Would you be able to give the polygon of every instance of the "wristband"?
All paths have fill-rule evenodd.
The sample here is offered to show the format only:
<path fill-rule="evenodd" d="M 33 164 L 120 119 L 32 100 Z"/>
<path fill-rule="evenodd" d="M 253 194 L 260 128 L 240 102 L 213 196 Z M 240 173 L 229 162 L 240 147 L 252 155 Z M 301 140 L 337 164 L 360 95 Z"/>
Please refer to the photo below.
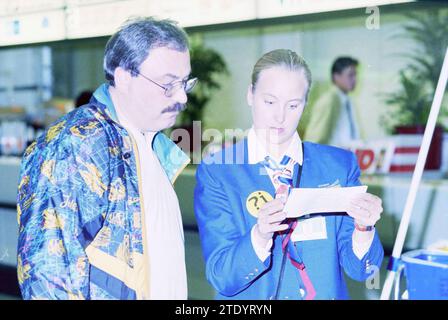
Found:
<path fill-rule="evenodd" d="M 354 225 L 355 225 L 355 229 L 362 232 L 368 231 L 372 231 L 374 227 L 375 226 L 366 226 L 360 225 L 355 222 Z"/>

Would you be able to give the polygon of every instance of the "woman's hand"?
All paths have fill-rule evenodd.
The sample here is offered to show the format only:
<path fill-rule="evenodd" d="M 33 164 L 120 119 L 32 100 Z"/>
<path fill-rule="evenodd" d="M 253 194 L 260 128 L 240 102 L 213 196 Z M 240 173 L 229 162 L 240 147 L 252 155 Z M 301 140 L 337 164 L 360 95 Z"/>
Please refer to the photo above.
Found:
<path fill-rule="evenodd" d="M 369 193 L 363 193 L 365 194 L 358 195 L 352 199 L 350 204 L 350 208 L 347 212 L 349 216 L 353 217 L 355 219 L 355 223 L 361 226 L 374 226 L 381 217 L 381 213 L 383 212 L 382 201 L 379 197 Z"/>
<path fill-rule="evenodd" d="M 257 223 L 255 227 L 255 231 L 259 238 L 266 240 L 266 242 L 272 238 L 275 232 L 284 230 L 288 228 L 288 224 L 281 224 L 282 221 L 286 219 L 286 215 L 283 211 L 285 205 L 286 199 L 285 197 L 279 197 L 266 203 L 265 203 L 258 213 L 258 218 Z"/>

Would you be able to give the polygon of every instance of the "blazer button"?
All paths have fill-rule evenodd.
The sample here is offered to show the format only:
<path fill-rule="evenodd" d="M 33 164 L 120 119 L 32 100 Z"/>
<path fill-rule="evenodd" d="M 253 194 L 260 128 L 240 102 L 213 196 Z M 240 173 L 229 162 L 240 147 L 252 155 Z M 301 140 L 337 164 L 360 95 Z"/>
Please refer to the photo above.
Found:
<path fill-rule="evenodd" d="M 132 155 L 128 152 L 127 152 L 123 154 L 123 158 L 125 159 L 129 159 L 131 156 Z"/>

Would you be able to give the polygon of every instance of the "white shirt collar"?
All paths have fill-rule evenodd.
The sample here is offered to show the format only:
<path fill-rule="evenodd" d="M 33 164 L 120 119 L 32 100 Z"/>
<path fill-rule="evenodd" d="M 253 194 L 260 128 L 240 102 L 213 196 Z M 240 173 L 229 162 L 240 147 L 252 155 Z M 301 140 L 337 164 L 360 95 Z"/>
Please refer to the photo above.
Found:
<path fill-rule="evenodd" d="M 347 102 L 348 100 L 350 103 L 350 99 L 348 95 L 348 94 L 343 91 L 338 87 L 336 85 L 337 92 L 340 98 L 343 105 L 345 105 Z"/>
<path fill-rule="evenodd" d="M 270 156 L 279 163 L 285 154 L 294 160 L 301 166 L 303 162 L 303 157 L 302 142 L 297 132 L 295 132 L 293 136 L 290 145 L 283 156 L 279 159 L 269 154 L 257 137 L 253 126 L 249 131 L 247 136 L 248 154 L 248 160 L 249 164 L 256 164 L 262 161 L 264 161 L 266 156 Z"/>

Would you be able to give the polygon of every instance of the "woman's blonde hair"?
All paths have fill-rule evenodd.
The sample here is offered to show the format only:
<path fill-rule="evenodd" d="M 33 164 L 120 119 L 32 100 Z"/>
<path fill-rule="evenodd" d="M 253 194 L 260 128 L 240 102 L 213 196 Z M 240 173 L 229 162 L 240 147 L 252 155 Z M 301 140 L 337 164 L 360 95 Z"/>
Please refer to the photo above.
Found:
<path fill-rule="evenodd" d="M 264 70 L 274 67 L 284 67 L 292 71 L 302 71 L 304 74 L 308 84 L 308 90 L 306 96 L 307 98 L 312 82 L 312 78 L 310 70 L 305 60 L 301 57 L 295 52 L 291 50 L 287 49 L 277 49 L 264 54 L 259 60 L 258 60 L 254 66 L 252 74 L 252 90 L 255 90 L 256 85 L 259 78 L 260 73 Z"/>

